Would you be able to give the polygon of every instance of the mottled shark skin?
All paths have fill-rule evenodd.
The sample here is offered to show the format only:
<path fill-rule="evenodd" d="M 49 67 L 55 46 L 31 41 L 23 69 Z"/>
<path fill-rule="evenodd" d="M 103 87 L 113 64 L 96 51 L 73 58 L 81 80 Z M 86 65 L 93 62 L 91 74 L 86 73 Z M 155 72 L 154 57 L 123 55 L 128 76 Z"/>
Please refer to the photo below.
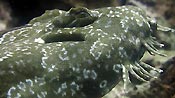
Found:
<path fill-rule="evenodd" d="M 0 36 L 0 98 L 73 98 L 99 98 L 111 90 L 120 81 L 129 82 L 128 71 L 139 80 L 145 81 L 153 77 L 143 68 L 160 71 L 152 67 L 139 61 L 146 50 L 153 54 L 159 54 L 154 46 L 155 45 L 161 45 L 155 41 L 151 34 L 156 31 L 156 23 L 155 23 L 148 19 L 143 10 L 132 6 L 123 6 L 121 7 L 110 7 L 92 10 L 89 10 L 85 8 L 71 8 L 68 12 L 60 10 L 53 10 L 47 11 L 41 16 L 33 19 L 25 26 L 11 30 L 7 32 L 2 32 Z"/>

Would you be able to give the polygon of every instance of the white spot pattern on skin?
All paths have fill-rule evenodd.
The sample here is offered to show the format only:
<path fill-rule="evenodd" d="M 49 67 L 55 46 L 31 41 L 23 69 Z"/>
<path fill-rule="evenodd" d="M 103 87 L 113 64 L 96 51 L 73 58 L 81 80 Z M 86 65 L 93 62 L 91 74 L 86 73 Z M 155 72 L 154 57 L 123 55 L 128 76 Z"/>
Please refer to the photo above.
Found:
<path fill-rule="evenodd" d="M 26 91 L 26 87 L 24 83 L 22 82 L 20 82 L 19 85 L 16 86 L 21 90 L 25 92 Z"/>
<path fill-rule="evenodd" d="M 106 26 L 104 27 L 106 28 L 110 27 L 112 22 L 111 20 L 109 21 L 108 21 Z M 101 29 L 101 31 L 102 31 L 102 30 Z"/>
<path fill-rule="evenodd" d="M 126 57 L 127 59 L 128 56 L 124 48 L 125 47 L 120 47 L 118 48 L 119 54 L 119 55 L 121 58 L 125 58 Z"/>
<path fill-rule="evenodd" d="M 37 26 L 41 24 L 40 22 L 37 22 L 33 24 L 33 26 Z"/>
<path fill-rule="evenodd" d="M 93 78 L 95 80 L 97 77 L 98 76 L 96 72 L 94 71 L 96 70 L 92 70 L 91 72 L 92 76 L 92 80 Z"/>
<path fill-rule="evenodd" d="M 47 68 L 47 65 L 46 60 L 49 58 L 45 55 L 47 54 L 42 54 L 45 56 L 40 59 L 42 60 L 41 64 L 43 68 Z M 48 53 L 44 50 L 46 49 L 41 50 L 45 53 Z"/>
<path fill-rule="evenodd" d="M 38 29 L 40 30 L 36 30 L 36 33 L 38 33 L 42 32 L 42 29 Z"/>
<path fill-rule="evenodd" d="M 31 95 L 35 94 L 35 93 L 30 87 L 29 91 Z"/>
<path fill-rule="evenodd" d="M 111 51 L 108 51 L 108 54 L 106 56 L 109 60 L 111 57 Z"/>
<path fill-rule="evenodd" d="M 75 72 L 80 73 L 81 69 L 80 71 L 80 67 L 72 67 L 72 70 Z"/>
<path fill-rule="evenodd" d="M 60 60 L 64 61 L 68 61 L 69 59 L 69 57 L 68 56 L 64 57 L 63 55 L 59 54 L 59 56 Z"/>
<path fill-rule="evenodd" d="M 10 96 L 11 96 L 11 93 L 14 93 L 12 92 L 16 90 L 16 88 L 14 87 L 12 87 L 8 90 L 7 95 Z M 10 98 L 12 97 L 7 97 Z"/>
<path fill-rule="evenodd" d="M 88 79 L 89 78 L 90 70 L 84 69 L 83 71 L 83 75 L 85 79 Z"/>
<path fill-rule="evenodd" d="M 79 85 L 78 83 L 89 79 L 94 81 L 98 79 L 101 81 L 97 86 L 102 90 L 109 90 L 108 87 L 112 81 L 109 81 L 104 78 L 100 77 L 98 69 L 107 74 L 107 70 L 111 72 L 111 70 L 120 75 L 122 74 L 120 70 L 121 66 L 125 66 L 122 64 L 115 64 L 118 63 L 123 63 L 128 56 L 133 55 L 128 53 L 126 44 L 132 44 L 136 46 L 141 44 L 141 38 L 134 35 L 134 33 L 144 33 L 139 35 L 144 37 L 146 32 L 132 32 L 132 26 L 136 26 L 142 28 L 146 23 L 150 28 L 150 26 L 146 19 L 142 16 L 136 11 L 126 7 L 116 7 L 114 8 L 108 7 L 106 13 L 100 12 L 100 10 L 93 11 L 95 16 L 98 15 L 100 20 L 104 17 L 108 19 L 94 21 L 94 23 L 83 27 L 78 27 L 68 28 L 70 27 L 63 28 L 59 28 L 53 25 L 52 21 L 50 20 L 45 23 L 39 22 L 34 23 L 32 28 L 28 29 L 21 29 L 18 31 L 12 31 L 8 33 L 3 35 L 0 39 L 0 45 L 3 44 L 12 43 L 8 45 L 10 45 L 14 44 L 14 48 L 15 52 L 9 52 L 13 49 L 2 49 L 3 53 L 1 58 L 0 56 L 0 63 L 14 56 L 17 56 L 17 58 L 21 58 L 25 54 L 27 60 L 25 61 L 16 59 L 12 65 L 12 67 L 14 63 L 18 66 L 22 66 L 26 64 L 36 64 L 36 69 L 40 64 L 45 73 L 43 74 L 45 75 L 39 74 L 43 78 L 39 79 L 34 79 L 34 81 L 28 79 L 24 82 L 33 88 L 37 82 L 39 86 L 38 89 L 44 89 L 40 86 L 46 86 L 45 77 L 48 77 L 50 85 L 54 79 L 58 80 L 56 89 L 53 90 L 55 95 L 60 95 L 64 98 L 71 96 L 77 95 L 77 91 L 84 87 Z M 65 32 L 69 34 L 77 33 L 85 34 L 85 41 L 81 42 L 63 42 L 47 43 L 43 40 L 43 36 L 50 36 L 50 34 L 64 34 Z M 73 76 L 75 75 L 75 79 L 69 81 L 65 80 L 61 82 L 59 80 L 60 76 L 59 72 L 66 70 L 68 64 L 70 71 L 72 72 L 65 72 Z M 35 97 L 42 98 L 46 97 L 47 92 L 43 91 L 41 92 L 37 92 L 33 89 L 29 89 L 30 94 L 35 94 Z M 21 89 L 19 90 L 26 91 L 25 86 L 21 81 L 16 87 L 9 89 L 9 93 L 16 89 Z M 27 58 L 27 57 L 35 54 L 39 59 L 39 63 Z M 37 32 L 31 36 L 28 32 Z M 58 10 L 60 14 L 64 13 L 66 12 Z M 19 41 L 18 36 L 26 38 L 27 39 L 20 38 Z M 20 97 L 20 93 L 17 93 L 16 96 Z M 48 13 L 52 16 L 52 11 Z M 19 32 L 17 36 L 13 36 L 18 32 Z M 19 55 L 20 51 L 23 55 Z M 115 18 L 118 21 L 114 21 Z M 19 42 L 15 42 L 17 39 Z M 38 52 L 32 52 L 36 50 Z M 134 29 L 134 27 L 133 30 L 138 31 Z M 144 29 L 145 31 L 148 29 Z M 6 48 L 8 48 L 7 44 Z"/>
<path fill-rule="evenodd" d="M 74 82 L 76 81 L 74 81 L 70 84 L 71 88 L 72 89 L 76 91 L 80 90 L 80 89 L 79 85 Z"/>
<path fill-rule="evenodd" d="M 99 86 L 101 88 L 105 88 L 107 85 L 107 80 L 103 80 L 103 82 L 102 80 Z"/>
<path fill-rule="evenodd" d="M 42 98 L 41 95 L 37 94 L 37 98 Z"/>
<path fill-rule="evenodd" d="M 34 41 L 34 42 L 41 43 L 42 44 L 46 42 L 44 40 L 40 38 L 36 38 Z"/>
<path fill-rule="evenodd" d="M 113 66 L 113 70 L 117 73 L 121 72 L 120 71 L 120 67 L 121 69 L 123 65 L 119 64 L 114 64 Z"/>
<path fill-rule="evenodd" d="M 98 47 L 96 46 L 99 42 L 100 44 L 100 39 L 96 40 L 98 41 L 95 41 L 93 45 L 91 46 L 90 53 L 91 54 L 98 60 L 99 56 L 99 54 L 97 55 L 94 54 L 94 50 Z M 98 53 L 99 53 L 99 52 L 98 51 Z"/>
<path fill-rule="evenodd" d="M 29 79 L 26 79 L 26 83 L 30 86 L 32 87 L 33 85 L 33 81 Z"/>
<path fill-rule="evenodd" d="M 17 96 L 14 98 L 21 98 L 21 94 L 17 93 Z"/>
<path fill-rule="evenodd" d="M 64 89 L 68 88 L 67 87 L 66 81 L 65 83 L 61 84 L 61 87 Z"/>
<path fill-rule="evenodd" d="M 5 50 L 4 55 L 4 56 L 0 58 L 0 62 L 4 60 L 10 58 L 8 57 L 13 57 L 13 52 L 10 52 Z"/>
<path fill-rule="evenodd" d="M 98 75 L 95 71 L 96 70 L 90 70 L 84 69 L 83 71 L 83 75 L 85 79 L 89 79 L 90 78 L 94 80 L 96 79 Z"/>

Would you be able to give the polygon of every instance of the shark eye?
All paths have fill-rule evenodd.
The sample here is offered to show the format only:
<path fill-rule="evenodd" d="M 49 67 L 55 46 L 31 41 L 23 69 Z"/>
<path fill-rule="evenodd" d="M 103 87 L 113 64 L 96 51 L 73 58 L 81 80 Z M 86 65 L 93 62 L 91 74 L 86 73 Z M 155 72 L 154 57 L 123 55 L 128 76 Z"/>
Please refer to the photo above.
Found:
<path fill-rule="evenodd" d="M 84 18 L 90 16 L 91 16 L 89 12 L 88 13 L 88 9 L 84 8 L 73 8 L 71 9 L 70 9 L 69 13 L 70 15 L 75 17 L 78 18 Z"/>
<path fill-rule="evenodd" d="M 77 18 L 82 18 L 90 16 L 90 14 L 88 12 L 84 11 L 79 11 L 81 12 L 77 12 L 76 15 Z"/>

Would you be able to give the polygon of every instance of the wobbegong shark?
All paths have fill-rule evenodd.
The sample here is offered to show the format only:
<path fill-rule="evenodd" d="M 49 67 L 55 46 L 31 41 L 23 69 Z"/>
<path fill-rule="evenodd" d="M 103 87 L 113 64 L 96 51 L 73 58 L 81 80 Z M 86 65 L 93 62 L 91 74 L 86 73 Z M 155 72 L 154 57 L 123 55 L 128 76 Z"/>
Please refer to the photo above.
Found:
<path fill-rule="evenodd" d="M 129 77 L 129 73 L 133 76 L 142 81 L 146 81 L 154 77 L 145 69 L 153 70 L 158 72 L 162 71 L 140 61 L 146 50 L 152 54 L 156 54 L 163 55 L 154 47 L 158 46 L 162 46 L 162 44 L 158 43 L 155 38 L 150 35 L 157 31 L 157 23 L 148 18 L 143 10 L 139 8 L 131 6 L 124 6 L 120 7 L 108 7 L 91 10 L 82 7 L 78 8 L 73 8 L 68 11 L 64 11 L 56 9 L 47 11 L 42 15 L 31 20 L 27 25 L 4 32 L 1 32 L 0 39 L 0 98 L 99 98 L 107 93 L 116 85 L 121 81 L 128 82 L 130 81 Z"/>

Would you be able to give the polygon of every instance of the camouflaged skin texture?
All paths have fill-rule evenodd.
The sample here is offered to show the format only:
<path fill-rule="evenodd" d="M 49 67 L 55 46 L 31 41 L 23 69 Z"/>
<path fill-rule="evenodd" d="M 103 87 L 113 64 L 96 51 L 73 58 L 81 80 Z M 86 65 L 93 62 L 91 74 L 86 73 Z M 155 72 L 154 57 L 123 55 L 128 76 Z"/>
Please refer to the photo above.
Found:
<path fill-rule="evenodd" d="M 60 10 L 53 10 L 47 11 L 41 16 L 33 19 L 26 26 L 14 29 L 7 32 L 2 32 L 0 36 L 0 97 L 3 98 L 72 98 L 97 98 L 101 97 L 112 89 L 122 79 L 125 83 L 129 77 L 128 72 L 140 80 L 148 79 L 152 76 L 144 70 L 143 66 L 139 61 L 147 49 L 151 53 L 158 53 L 154 46 L 159 44 L 151 38 L 151 33 L 156 30 L 156 25 L 148 20 L 145 14 L 141 9 L 131 6 L 124 6 L 122 7 L 110 7 L 92 10 L 89 10 L 85 8 L 72 8 L 67 12 Z M 148 68 L 155 70 L 157 70 L 147 65 L 143 65 Z"/>

